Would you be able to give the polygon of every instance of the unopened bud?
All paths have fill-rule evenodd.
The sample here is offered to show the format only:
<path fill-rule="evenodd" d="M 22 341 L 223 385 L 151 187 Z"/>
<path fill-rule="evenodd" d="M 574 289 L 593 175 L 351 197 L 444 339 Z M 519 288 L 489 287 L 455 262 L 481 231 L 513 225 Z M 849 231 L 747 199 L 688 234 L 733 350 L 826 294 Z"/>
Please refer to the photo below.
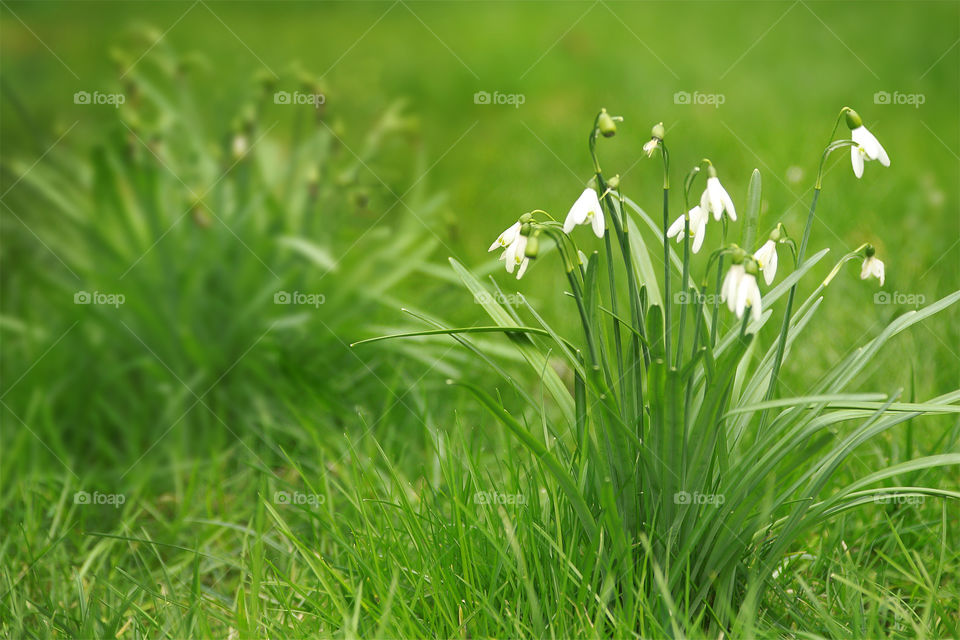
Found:
<path fill-rule="evenodd" d="M 661 121 L 652 127 L 651 132 L 651 136 L 660 140 L 664 139 L 665 135 L 665 127 Z"/>
<path fill-rule="evenodd" d="M 537 258 L 539 251 L 539 233 L 535 233 L 528 238 L 525 248 L 525 257 L 533 259 Z"/>
<path fill-rule="evenodd" d="M 598 129 L 604 137 L 613 137 L 616 133 L 616 125 L 614 119 L 607 113 L 606 109 L 602 109 L 597 122 Z"/>
<path fill-rule="evenodd" d="M 862 126 L 862 119 L 857 112 L 851 109 L 848 109 L 845 114 L 845 117 L 847 125 L 851 130 L 853 130 Z"/>

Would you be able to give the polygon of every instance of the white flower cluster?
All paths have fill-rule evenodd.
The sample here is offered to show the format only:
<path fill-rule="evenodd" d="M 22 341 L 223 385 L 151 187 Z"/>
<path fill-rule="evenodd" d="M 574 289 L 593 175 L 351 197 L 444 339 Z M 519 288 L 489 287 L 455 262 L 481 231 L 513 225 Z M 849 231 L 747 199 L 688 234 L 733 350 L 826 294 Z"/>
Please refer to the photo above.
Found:
<path fill-rule="evenodd" d="M 762 302 L 757 277 L 761 272 L 767 287 L 773 283 L 778 266 L 777 243 L 782 242 L 779 224 L 777 229 L 751 256 L 734 247 L 734 260 L 725 277 L 720 292 L 720 298 L 739 319 L 750 309 L 752 319 L 757 320 L 761 317 Z M 708 178 L 698 204 L 676 219 L 666 230 L 666 238 L 675 238 L 678 243 L 683 240 L 686 228 L 692 241 L 691 252 L 698 253 L 703 246 L 710 217 L 717 221 L 723 220 L 724 213 L 730 221 L 737 221 L 736 209 L 731 197 L 718 178 L 716 168 L 706 159 Z M 889 155 L 873 134 L 864 126 L 860 117 L 854 110 L 844 107 L 839 118 L 845 117 L 850 131 L 850 139 L 836 144 L 850 146 L 851 160 L 855 177 L 861 178 L 866 161 L 879 161 L 882 166 L 890 166 Z M 518 279 L 522 277 L 537 250 L 534 243 L 528 250 L 530 227 L 523 217 L 500 234 L 488 251 L 505 248 L 500 258 L 509 274 L 516 270 Z M 601 198 L 593 187 L 587 187 L 572 205 L 563 223 L 563 232 L 569 234 L 579 225 L 589 225 L 598 238 L 604 238 L 606 227 Z M 860 278 L 877 277 L 882 287 L 884 280 L 884 263 L 875 257 L 872 246 L 866 245 Z M 651 139 L 643 146 L 643 153 L 649 157 L 658 149 L 663 148 L 664 128 L 662 122 L 653 127 Z M 614 135 L 616 127 L 604 110 L 598 117 L 599 132 L 606 136 Z"/>

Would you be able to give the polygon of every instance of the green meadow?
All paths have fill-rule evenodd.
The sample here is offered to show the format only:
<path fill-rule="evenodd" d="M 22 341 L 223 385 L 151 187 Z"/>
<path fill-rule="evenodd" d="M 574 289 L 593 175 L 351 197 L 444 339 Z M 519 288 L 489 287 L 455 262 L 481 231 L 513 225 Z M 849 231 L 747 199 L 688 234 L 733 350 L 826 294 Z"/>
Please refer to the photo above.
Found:
<path fill-rule="evenodd" d="M 689 1 L 27 2 L 0 1 L 0 634 L 12 638 L 580 638 L 954 638 L 960 636 L 960 118 L 960 3 L 942 2 Z M 663 147 L 669 148 L 668 224 L 700 201 L 710 160 L 739 214 L 710 215 L 702 250 L 672 241 L 664 273 Z M 752 254 L 776 227 L 785 230 L 775 280 L 756 274 L 764 315 L 729 312 L 717 286 L 731 264 L 754 265 Z M 890 156 L 889 168 L 870 160 L 858 180 L 843 142 L 820 164 L 825 145 L 851 137 L 841 108 L 853 108 Z M 519 281 L 488 247 L 519 219 L 530 263 Z M 584 188 L 597 190 L 606 234 L 560 228 Z M 874 250 L 886 277 L 861 279 L 861 264 Z M 649 158 L 642 148 L 662 121 L 664 138 Z M 614 133 L 596 128 L 601 108 L 617 117 Z M 677 302 L 684 291 L 704 294 L 695 305 Z"/>

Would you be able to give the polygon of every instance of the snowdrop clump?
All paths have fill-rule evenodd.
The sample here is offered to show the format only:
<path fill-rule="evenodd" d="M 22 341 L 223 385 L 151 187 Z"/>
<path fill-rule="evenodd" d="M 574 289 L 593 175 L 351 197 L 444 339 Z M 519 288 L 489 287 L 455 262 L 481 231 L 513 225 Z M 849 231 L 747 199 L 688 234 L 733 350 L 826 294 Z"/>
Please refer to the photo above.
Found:
<path fill-rule="evenodd" d="M 856 394 L 847 389 L 891 336 L 960 300 L 960 290 L 921 310 L 898 316 L 888 328 L 824 372 L 821 381 L 803 395 L 780 396 L 780 372 L 788 349 L 825 299 L 824 291 L 849 261 L 862 260 L 860 277 L 884 284 L 885 266 L 869 242 L 844 254 L 825 278 L 794 308 L 799 282 L 827 256 L 827 249 L 806 255 L 828 155 L 849 146 L 857 179 L 866 161 L 889 165 L 889 157 L 852 108 L 841 109 L 820 160 L 809 213 L 798 243 L 781 220 L 771 221 L 760 231 L 762 188 L 760 173 L 754 169 L 744 192 L 707 157 L 688 169 L 678 190 L 673 186 L 665 125 L 657 123 L 637 156 L 661 160 L 662 216 L 653 217 L 623 192 L 626 178 L 601 171 L 597 143 L 615 138 L 621 119 L 601 110 L 588 136 L 593 171 L 581 188 L 564 219 L 537 208 L 514 219 L 488 249 L 500 250 L 507 271 L 520 277 L 551 254 L 562 264 L 567 286 L 559 291 L 580 323 L 576 336 L 566 336 L 525 301 L 500 303 L 470 270 L 451 258 L 455 272 L 493 322 L 492 326 L 443 327 L 431 319 L 429 329 L 389 337 L 452 335 L 474 351 L 482 351 L 470 334 L 504 333 L 538 378 L 536 392 L 507 372 L 500 373 L 511 404 L 466 380 L 449 381 L 465 388 L 532 454 L 539 481 L 551 491 L 551 509 L 543 511 L 544 529 L 563 525 L 569 561 L 588 590 L 613 594 L 629 610 L 667 611 L 659 620 L 665 633 L 675 621 L 674 602 L 715 627 L 711 637 L 729 636 L 745 590 L 778 580 L 787 554 L 801 547 L 837 513 L 863 505 L 873 491 L 867 484 L 897 473 L 860 479 L 825 496 L 821 489 L 859 443 L 921 413 L 957 413 L 960 393 L 892 407 L 897 394 Z M 960 458 L 931 457 L 910 462 L 929 467 L 960 463 Z M 704 628 L 675 629 L 673 635 L 701 637 Z M 845 119 L 851 136 L 833 139 Z M 526 398 L 522 411 L 513 410 L 513 399 Z M 670 216 L 671 202 L 684 213 Z M 927 488 L 898 487 L 918 494 Z M 777 332 L 773 314 L 782 313 Z"/>

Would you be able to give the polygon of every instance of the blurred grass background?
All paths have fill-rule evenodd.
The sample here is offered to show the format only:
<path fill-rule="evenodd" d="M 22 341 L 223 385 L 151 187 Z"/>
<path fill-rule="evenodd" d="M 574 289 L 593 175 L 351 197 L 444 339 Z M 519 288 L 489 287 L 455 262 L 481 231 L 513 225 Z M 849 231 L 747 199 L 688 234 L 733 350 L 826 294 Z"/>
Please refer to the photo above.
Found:
<path fill-rule="evenodd" d="M 207 245 L 180 229 L 140 269 L 139 284 L 168 289 L 158 308 L 183 310 L 170 337 L 159 324 L 148 330 L 149 343 L 175 371 L 166 371 L 104 308 L 86 330 L 50 346 L 89 307 L 70 308 L 64 266 L 44 245 L 81 247 L 82 242 L 57 225 L 57 212 L 20 178 L 24 169 L 88 172 L 92 150 L 123 130 L 111 106 L 74 105 L 75 91 L 122 91 L 118 68 L 148 67 L 162 50 L 198 55 L 192 91 L 198 137 L 228 143 L 261 77 L 275 78 L 275 89 L 295 91 L 297 68 L 319 77 L 326 99 L 324 118 L 341 146 L 332 166 L 358 174 L 348 190 L 330 176 L 330 206 L 303 235 L 339 256 L 375 225 L 371 254 L 398 229 L 421 233 L 441 271 L 448 254 L 478 269 L 491 264 L 486 249 L 500 231 L 525 211 L 541 207 L 561 218 L 591 173 L 585 135 L 600 106 L 626 118 L 615 138 L 600 143 L 603 169 L 623 176 L 623 191 L 650 211 L 659 213 L 659 166 L 638 159 L 654 122 L 666 123 L 676 184 L 689 165 L 709 155 L 737 204 L 744 202 L 749 174 L 757 166 L 764 178 L 762 231 L 782 220 L 795 239 L 801 234 L 820 153 L 840 106 L 855 107 L 892 156 L 889 170 L 872 163 L 858 182 L 842 152 L 830 162 L 810 247 L 832 246 L 834 255 L 871 241 L 887 265 L 886 291 L 933 301 L 960 286 L 960 5 L 954 2 L 387 2 L 5 2 L 0 5 L 0 149 L 4 169 L 0 176 L 4 394 L 15 413 L 4 412 L 5 480 L 27 469 L 42 475 L 63 473 L 44 446 L 88 456 L 80 475 L 101 472 L 133 494 L 156 496 L 167 539 L 183 541 L 184 514 L 162 501 L 167 491 L 190 493 L 217 484 L 204 505 L 182 506 L 193 517 L 211 517 L 256 500 L 259 482 L 244 465 L 294 478 L 287 445 L 299 445 L 309 471 L 337 476 L 344 461 L 320 459 L 330 433 L 373 431 L 380 443 L 364 442 L 356 459 L 366 465 L 382 449 L 418 482 L 439 476 L 420 445 L 454 426 L 454 413 L 469 425 L 454 432 L 486 462 L 516 445 L 500 434 L 471 426 L 471 405 L 435 387 L 450 370 L 433 366 L 454 356 L 446 349 L 403 348 L 411 363 L 374 348 L 351 354 L 345 344 L 377 332 L 371 325 L 401 325 L 401 303 L 456 322 L 482 322 L 480 310 L 457 288 L 445 288 L 411 251 L 412 274 L 378 293 L 379 307 L 345 294 L 300 328 L 263 341 L 248 359 L 243 350 L 276 318 L 267 304 L 236 320 L 241 332 L 225 331 L 227 308 L 204 305 L 203 292 L 217 286 L 221 301 L 269 290 L 276 282 L 235 239 L 251 244 L 285 278 L 307 290 L 324 272 L 308 260 L 298 266 L 272 246 L 273 237 L 255 224 Z M 876 305 L 877 282 L 861 282 L 852 265 L 833 283 L 818 317 L 808 329 L 819 348 L 793 354 L 785 366 L 785 387 L 799 392 L 845 352 L 911 304 Z M 960 385 L 960 324 L 955 308 L 900 336 L 864 377 L 862 387 L 929 398 Z M 547 256 L 518 284 L 498 269 L 493 273 L 506 292 L 521 290 L 558 327 L 572 327 L 576 319 L 562 293 L 556 261 Z M 312 109 L 269 105 L 259 122 L 279 171 L 286 169 L 284 153 L 312 143 Z M 116 480 L 155 440 L 154 421 L 161 432 L 191 401 L 170 372 L 202 391 L 242 353 L 244 360 L 206 410 L 201 407 L 130 475 Z M 384 141 L 375 161 L 355 162 L 384 110 L 404 99 L 417 134 Z M 46 520 L 17 512 L 33 490 L 51 505 L 63 487 L 55 482 L 13 489 L 4 499 L 15 507 L 5 524 L 27 521 L 24 538 L 45 534 Z M 359 290 L 393 271 L 387 260 L 365 264 L 361 253 L 343 270 L 366 275 L 330 293 Z M 137 512 L 83 514 L 87 531 L 144 518 Z M 475 104 L 478 91 L 523 95 L 519 106 Z M 723 95 L 721 106 L 675 104 L 676 92 Z M 911 445 L 930 453 L 947 431 L 946 419 Z M 874 103 L 882 92 L 923 95 L 921 106 Z M 130 264 L 88 254 L 85 263 L 110 274 Z M 149 318 L 150 294 L 123 311 Z M 88 219 L 104 233 L 116 229 L 93 208 Z M 284 227 L 285 203 L 278 199 L 268 211 Z M 224 416 L 244 441 L 240 446 L 213 413 Z M 896 441 L 878 455 L 905 456 Z M 163 188 L 174 194 L 184 186 L 168 176 Z M 33 438 L 14 415 L 23 416 L 42 438 Z M 197 455 L 208 461 L 207 476 L 192 465 Z M 50 397 L 72 397 L 54 410 L 46 405 Z M 189 338 L 185 355 L 176 336 Z"/>
<path fill-rule="evenodd" d="M 764 173 L 765 229 L 781 219 L 796 237 L 801 232 L 820 151 L 840 105 L 857 107 L 894 159 L 889 172 L 871 165 L 862 181 L 853 180 L 842 153 L 831 163 L 811 247 L 833 246 L 836 252 L 870 240 L 889 265 L 887 290 L 933 298 L 957 287 L 960 261 L 958 199 L 959 9 L 953 2 L 820 3 L 816 2 L 586 2 L 385 2 L 351 3 L 7 3 L 2 28 L 5 84 L 24 106 L 29 122 L 7 100 L 1 125 L 5 156 L 29 155 L 30 144 L 41 150 L 76 121 L 63 143 L 80 144 L 97 135 L 96 120 L 113 118 L 113 108 L 72 105 L 73 90 L 106 90 L 117 82 L 109 51 L 122 45 L 131 25 L 147 25 L 178 51 L 198 51 L 209 61 L 199 102 L 212 127 L 234 115 L 255 71 L 282 74 L 295 59 L 325 82 L 328 108 L 351 130 L 362 129 L 387 102 L 405 97 L 421 121 L 430 183 L 449 193 L 449 205 L 433 229 L 445 240 L 442 250 L 475 265 L 489 242 L 519 212 L 540 207 L 562 216 L 590 172 L 583 138 L 599 105 L 627 118 L 617 138 L 602 147 L 605 171 L 623 173 L 625 190 L 647 208 L 657 207 L 657 170 L 636 159 L 653 122 L 667 123 L 677 174 L 705 154 L 713 158 L 735 199 L 743 200 L 749 172 L 756 166 Z M 821 322 L 824 350 L 796 368 L 796 374 L 840 356 L 851 341 L 898 310 L 871 305 L 874 288 L 860 285 L 851 270 L 831 294 L 852 304 L 826 306 Z M 923 353 L 942 364 L 938 386 L 958 382 L 956 322 L 947 320 L 940 331 L 923 335 Z M 534 297 L 557 297 L 543 291 L 555 280 L 551 268 L 534 269 L 524 290 Z M 523 94 L 522 106 L 474 104 L 476 91 Z M 676 91 L 723 94 L 722 106 L 674 104 Z M 875 92 L 923 94 L 922 106 L 874 104 Z M 145 52 L 129 47 L 133 59 Z"/>

